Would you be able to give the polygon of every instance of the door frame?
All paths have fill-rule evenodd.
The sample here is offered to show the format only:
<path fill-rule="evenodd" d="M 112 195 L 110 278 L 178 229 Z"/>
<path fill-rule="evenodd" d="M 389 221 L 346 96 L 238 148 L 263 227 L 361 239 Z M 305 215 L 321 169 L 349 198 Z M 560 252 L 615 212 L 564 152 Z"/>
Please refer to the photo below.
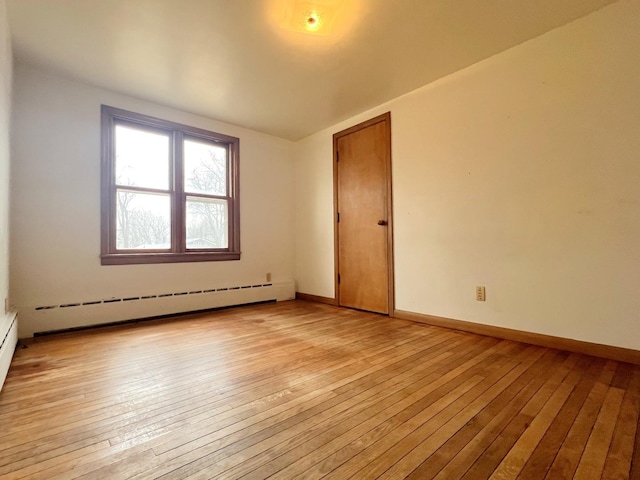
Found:
<path fill-rule="evenodd" d="M 333 139 L 333 178 L 334 212 L 333 220 L 334 230 L 334 295 L 336 304 L 340 306 L 339 274 L 340 270 L 339 259 L 339 248 L 340 244 L 338 219 L 338 139 L 381 122 L 386 122 L 388 139 L 385 165 L 387 209 L 387 260 L 388 282 L 388 316 L 392 317 L 395 310 L 393 231 L 393 213 L 391 139 L 391 113 L 387 112 L 334 134 Z"/>

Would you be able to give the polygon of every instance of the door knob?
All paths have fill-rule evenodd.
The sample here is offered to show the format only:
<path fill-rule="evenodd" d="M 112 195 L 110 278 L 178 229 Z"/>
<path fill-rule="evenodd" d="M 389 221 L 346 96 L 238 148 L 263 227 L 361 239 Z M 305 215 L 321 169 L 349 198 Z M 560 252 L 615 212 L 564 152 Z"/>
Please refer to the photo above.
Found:
<path fill-rule="evenodd" d="M 380 220 L 376 223 L 381 226 L 386 226 L 388 224 L 386 220 Z"/>

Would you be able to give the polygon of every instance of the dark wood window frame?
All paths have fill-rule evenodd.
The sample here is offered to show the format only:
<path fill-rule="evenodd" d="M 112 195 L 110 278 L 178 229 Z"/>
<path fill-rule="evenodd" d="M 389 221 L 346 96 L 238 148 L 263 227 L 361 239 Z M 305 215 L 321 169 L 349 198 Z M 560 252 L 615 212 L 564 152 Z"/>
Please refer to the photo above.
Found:
<path fill-rule="evenodd" d="M 233 137 L 140 114 L 108 106 L 102 104 L 101 111 L 102 160 L 101 166 L 101 265 L 167 263 L 240 260 L 240 247 L 239 174 L 239 139 Z M 169 153 L 170 173 L 169 187 L 167 191 L 171 199 L 171 248 L 158 250 L 130 250 L 116 248 L 116 193 L 119 187 L 116 185 L 114 132 L 117 125 L 128 125 L 138 128 L 168 134 L 170 141 Z M 187 248 L 185 223 L 187 198 L 201 195 L 185 192 L 183 177 L 183 139 L 192 139 L 215 143 L 227 149 L 227 191 L 225 196 L 218 197 L 227 201 L 228 229 L 227 235 L 228 243 L 227 248 L 213 249 Z M 140 188 L 141 192 L 153 193 L 153 189 Z M 204 197 L 216 197 L 210 195 Z"/>

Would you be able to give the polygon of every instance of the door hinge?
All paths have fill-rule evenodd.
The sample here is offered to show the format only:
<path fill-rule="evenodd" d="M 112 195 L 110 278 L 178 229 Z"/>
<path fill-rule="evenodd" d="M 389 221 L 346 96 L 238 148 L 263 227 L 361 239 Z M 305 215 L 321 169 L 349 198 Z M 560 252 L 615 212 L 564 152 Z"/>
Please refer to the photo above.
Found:
<path fill-rule="evenodd" d="M 337 216 L 337 223 L 341 222 L 340 221 L 340 214 L 338 211 Z"/>
<path fill-rule="evenodd" d="M 336 151 L 336 162 L 339 162 L 339 151 Z"/>
<path fill-rule="evenodd" d="M 337 277 L 338 281 L 338 284 L 342 283 L 341 282 L 340 274 L 338 273 Z"/>

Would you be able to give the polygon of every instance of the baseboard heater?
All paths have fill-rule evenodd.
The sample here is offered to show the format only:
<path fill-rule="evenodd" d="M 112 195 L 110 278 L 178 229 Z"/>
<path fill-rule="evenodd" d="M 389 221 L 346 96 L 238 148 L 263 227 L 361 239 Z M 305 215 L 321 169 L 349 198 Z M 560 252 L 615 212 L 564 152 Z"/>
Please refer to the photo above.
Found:
<path fill-rule="evenodd" d="M 100 328 L 140 323 L 154 320 L 167 319 L 188 315 L 199 314 L 240 307 L 260 305 L 262 304 L 275 303 L 276 299 L 233 305 L 196 310 L 169 314 L 159 315 L 148 317 L 102 323 L 95 325 L 89 325 L 39 332 L 34 332 L 33 337 L 40 337 L 74 332 Z"/>
<path fill-rule="evenodd" d="M 0 347 L 0 390 L 1 390 L 8 372 L 15 350 L 18 338 L 17 331 L 17 318 L 14 314 L 10 319 L 8 323 L 9 327 L 0 338 L 1 342 Z"/>
<path fill-rule="evenodd" d="M 293 282 L 245 284 L 234 286 L 139 295 L 129 295 L 118 297 L 72 301 L 56 304 L 39 305 L 29 308 L 19 309 L 21 317 L 20 326 L 20 336 L 25 337 L 85 327 L 118 323 L 123 321 L 145 319 L 214 309 L 218 308 L 271 301 L 279 301 L 293 299 L 295 295 Z"/>

